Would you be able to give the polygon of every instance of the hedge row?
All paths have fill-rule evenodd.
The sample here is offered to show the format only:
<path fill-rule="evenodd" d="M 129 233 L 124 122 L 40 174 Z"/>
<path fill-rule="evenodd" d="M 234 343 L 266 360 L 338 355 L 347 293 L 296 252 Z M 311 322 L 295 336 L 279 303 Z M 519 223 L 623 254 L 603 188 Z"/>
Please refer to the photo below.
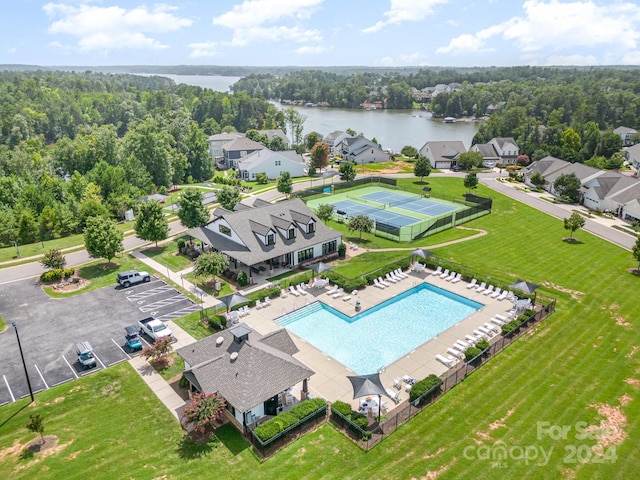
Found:
<path fill-rule="evenodd" d="M 265 422 L 257 427 L 254 431 L 255 434 L 263 443 L 276 436 L 283 431 L 299 422 L 306 417 L 310 415 L 326 405 L 326 400 L 317 398 L 315 399 L 307 400 L 300 403 L 288 411 L 281 414 Z"/>
<path fill-rule="evenodd" d="M 352 410 L 350 405 L 347 402 L 337 401 L 332 404 L 332 409 L 340 414 L 350 421 L 349 427 L 355 434 L 360 436 L 363 440 L 367 440 L 371 438 L 371 432 L 367 431 L 368 421 L 367 416 L 359 412 Z M 359 428 L 353 428 L 353 425 L 357 426 Z"/>
<path fill-rule="evenodd" d="M 443 383 L 441 379 L 437 375 L 432 374 L 425 378 L 415 383 L 412 387 L 410 391 L 410 401 L 413 401 L 417 399 L 427 392 Z"/>
<path fill-rule="evenodd" d="M 75 269 L 71 267 L 66 269 L 58 269 L 50 270 L 46 271 L 41 274 L 40 279 L 43 282 L 50 282 L 59 280 L 70 277 L 75 274 Z"/>

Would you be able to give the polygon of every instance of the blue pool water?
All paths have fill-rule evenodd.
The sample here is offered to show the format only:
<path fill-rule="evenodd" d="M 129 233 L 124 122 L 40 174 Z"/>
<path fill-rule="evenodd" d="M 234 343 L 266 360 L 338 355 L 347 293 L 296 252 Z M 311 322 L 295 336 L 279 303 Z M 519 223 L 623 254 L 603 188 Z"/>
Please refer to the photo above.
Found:
<path fill-rule="evenodd" d="M 278 318 L 276 322 L 358 374 L 371 374 L 392 363 L 481 308 L 481 304 L 429 284 L 421 284 L 366 311 L 350 317 L 321 302 L 316 302 L 296 311 Z"/>

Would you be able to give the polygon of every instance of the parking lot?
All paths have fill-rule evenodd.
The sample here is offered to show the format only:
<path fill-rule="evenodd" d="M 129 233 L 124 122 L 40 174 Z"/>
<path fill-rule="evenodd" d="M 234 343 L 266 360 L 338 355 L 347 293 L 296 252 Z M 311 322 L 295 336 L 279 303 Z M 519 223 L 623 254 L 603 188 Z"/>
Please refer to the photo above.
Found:
<path fill-rule="evenodd" d="M 151 316 L 166 321 L 197 311 L 200 307 L 171 287 L 153 277 L 151 282 L 123 289 L 113 285 L 65 299 L 51 299 L 32 279 L 0 286 L 0 313 L 9 327 L 0 337 L 0 406 L 30 395 L 14 329 L 10 324 L 15 321 L 19 336 L 32 389 L 34 393 L 92 373 L 129 359 L 140 352 L 132 352 L 125 344 L 124 327 L 128 325 L 137 325 L 138 320 Z M 87 370 L 78 362 L 74 344 L 87 340 L 93 348 L 97 363 L 95 368 Z M 143 335 L 143 345 L 147 345 L 153 340 Z"/>

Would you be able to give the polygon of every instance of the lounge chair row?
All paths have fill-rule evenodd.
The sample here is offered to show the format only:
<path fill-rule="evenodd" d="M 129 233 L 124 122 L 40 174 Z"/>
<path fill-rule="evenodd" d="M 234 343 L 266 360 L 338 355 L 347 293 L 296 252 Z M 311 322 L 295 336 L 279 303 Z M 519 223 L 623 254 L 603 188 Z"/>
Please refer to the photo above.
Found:
<path fill-rule="evenodd" d="M 295 286 L 291 285 L 289 288 L 289 293 L 293 294 L 292 295 L 297 297 L 302 295 L 303 296 L 307 295 L 306 289 L 307 285 L 303 283 L 301 283 Z"/>
<path fill-rule="evenodd" d="M 271 305 L 271 303 L 269 299 L 269 297 L 265 297 L 262 301 L 258 299 L 257 301 L 256 299 L 256 309 L 259 309 L 264 308 Z"/>

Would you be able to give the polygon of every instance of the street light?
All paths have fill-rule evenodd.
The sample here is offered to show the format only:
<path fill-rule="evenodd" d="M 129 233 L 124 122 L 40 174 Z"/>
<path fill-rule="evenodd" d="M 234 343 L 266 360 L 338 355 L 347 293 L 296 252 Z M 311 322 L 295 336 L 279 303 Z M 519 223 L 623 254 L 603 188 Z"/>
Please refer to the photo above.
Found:
<path fill-rule="evenodd" d="M 30 394 L 31 401 L 34 402 L 34 397 L 27 369 L 19 336 L 17 327 L 15 322 L 12 322 L 12 326 L 14 327 L 16 335 L 20 353 L 23 365 L 28 386 Z"/>

